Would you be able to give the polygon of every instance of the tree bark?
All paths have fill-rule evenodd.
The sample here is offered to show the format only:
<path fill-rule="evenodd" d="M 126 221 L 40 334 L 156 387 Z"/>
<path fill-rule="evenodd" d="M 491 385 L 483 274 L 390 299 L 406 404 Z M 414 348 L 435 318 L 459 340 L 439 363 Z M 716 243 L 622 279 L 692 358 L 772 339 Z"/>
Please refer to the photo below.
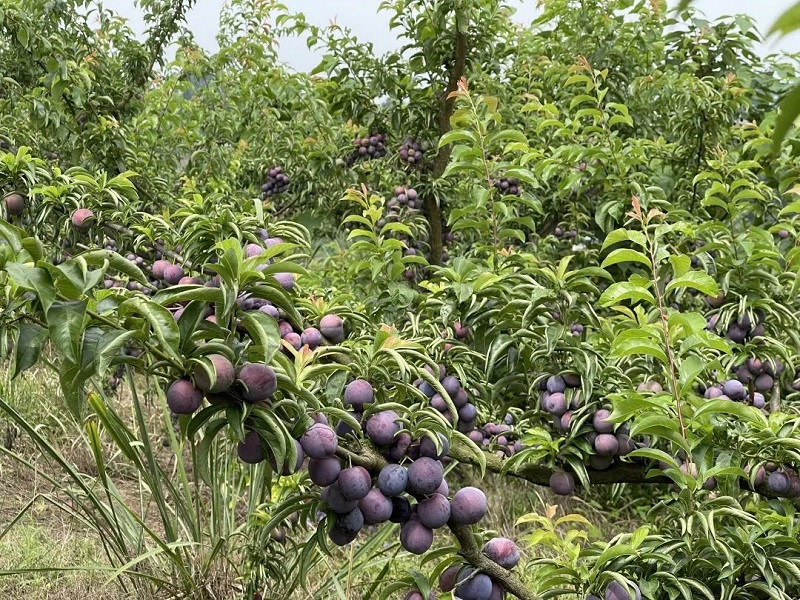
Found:
<path fill-rule="evenodd" d="M 439 138 L 451 129 L 450 120 L 454 107 L 455 99 L 450 97 L 451 93 L 457 90 L 458 83 L 465 74 L 467 49 L 467 42 L 465 34 L 458 29 L 456 24 L 455 52 L 452 70 L 450 70 L 448 84 L 440 99 L 438 121 L 438 132 Z M 425 199 L 426 210 L 430 233 L 430 242 L 431 246 L 429 260 L 431 264 L 441 265 L 444 248 L 443 221 L 443 208 L 434 195 L 429 192 Z M 447 145 L 439 149 L 435 158 L 431 174 L 433 179 L 439 179 L 444 173 L 451 157 L 451 146 Z"/>

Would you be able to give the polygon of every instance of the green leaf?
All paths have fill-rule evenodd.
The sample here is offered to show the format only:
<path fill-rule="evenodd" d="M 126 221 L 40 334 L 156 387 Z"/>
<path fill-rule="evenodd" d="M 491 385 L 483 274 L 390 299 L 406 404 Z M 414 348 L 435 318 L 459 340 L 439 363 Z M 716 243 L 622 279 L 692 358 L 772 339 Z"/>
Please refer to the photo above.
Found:
<path fill-rule="evenodd" d="M 35 364 L 39 358 L 42 346 L 48 335 L 47 329 L 35 323 L 23 322 L 20 327 L 15 346 L 15 361 L 12 373 L 12 379 Z"/>
<path fill-rule="evenodd" d="M 79 365 L 80 347 L 82 342 L 83 326 L 87 305 L 86 300 L 66 301 L 68 302 L 57 301 L 53 303 L 47 313 L 47 320 L 50 338 L 66 360 Z"/>
<path fill-rule="evenodd" d="M 621 248 L 612 251 L 603 261 L 600 268 L 607 268 L 608 266 L 623 262 L 635 262 L 643 264 L 649 268 L 651 268 L 651 261 L 642 253 L 633 249 Z"/>
<path fill-rule="evenodd" d="M 87 264 L 94 266 L 102 266 L 104 273 L 109 267 L 125 275 L 129 278 L 145 285 L 149 285 L 149 281 L 140 268 L 116 252 L 102 249 L 96 249 L 78 255 L 83 258 Z"/>
<path fill-rule="evenodd" d="M 145 318 L 149 323 L 161 349 L 177 361 L 182 363 L 182 357 L 179 351 L 180 343 L 180 331 L 171 313 L 162 306 L 141 296 L 136 296 L 124 302 L 119 308 L 120 315 L 138 314 Z"/>
<path fill-rule="evenodd" d="M 779 36 L 784 36 L 800 28 L 800 2 L 797 2 L 783 12 L 773 24 L 769 30 L 767 35 L 769 36 L 775 33 L 781 34 Z"/>
<path fill-rule="evenodd" d="M 800 115 L 800 84 L 791 90 L 779 103 L 780 112 L 775 122 L 775 127 L 773 133 L 773 152 L 777 154 L 780 150 L 781 144 L 798 115 Z"/>
<path fill-rule="evenodd" d="M 607 235 L 601 248 L 601 251 L 606 249 L 608 246 L 625 241 L 629 241 L 642 247 L 642 248 L 646 248 L 647 243 L 645 235 L 641 232 L 624 229 L 618 229 L 611 232 Z"/>
<path fill-rule="evenodd" d="M 719 293 L 719 288 L 716 282 L 711 276 L 704 272 L 700 271 L 690 271 L 668 283 L 665 290 L 667 293 L 679 289 L 692 288 L 710 296 L 717 296 Z"/>
<path fill-rule="evenodd" d="M 259 351 L 258 359 L 266 364 L 269 363 L 273 356 L 280 346 L 280 334 L 277 322 L 270 316 L 260 311 L 253 311 L 245 314 L 242 320 L 242 324 L 247 330 L 256 347 L 250 349 Z"/>
<path fill-rule="evenodd" d="M 656 304 L 655 298 L 648 290 L 639 285 L 628 282 L 618 282 L 609 286 L 603 293 L 597 302 L 602 306 L 607 307 L 621 302 L 624 300 L 630 300 L 633 302 L 643 301 L 652 305 Z"/>

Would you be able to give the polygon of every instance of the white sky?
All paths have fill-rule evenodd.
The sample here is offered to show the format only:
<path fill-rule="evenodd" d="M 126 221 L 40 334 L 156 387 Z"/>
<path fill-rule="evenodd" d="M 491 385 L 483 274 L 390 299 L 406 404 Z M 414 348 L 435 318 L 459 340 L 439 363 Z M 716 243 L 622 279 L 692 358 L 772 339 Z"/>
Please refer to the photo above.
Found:
<path fill-rule="evenodd" d="M 282 0 L 291 12 L 303 12 L 310 23 L 323 26 L 332 20 L 353 30 L 360 40 L 373 43 L 376 52 L 380 54 L 397 46 L 397 40 L 392 37 L 388 25 L 388 12 L 378 12 L 379 0 L 337 0 L 330 2 L 323 0 Z M 694 6 L 704 12 L 710 20 L 720 16 L 742 13 L 754 16 L 761 32 L 765 33 L 780 13 L 792 4 L 793 0 L 695 0 Z M 215 37 L 217 30 L 219 12 L 224 0 L 198 0 L 188 16 L 188 25 L 199 43 L 209 51 L 217 48 Z M 279 58 L 297 70 L 309 70 L 317 65 L 318 57 L 308 50 L 302 40 L 288 39 L 281 42 Z M 130 19 L 131 26 L 137 31 L 144 30 L 141 13 L 132 0 L 99 0 L 108 8 Z M 800 33 L 778 40 L 771 40 L 760 49 L 764 54 L 781 50 L 800 52 Z M 530 21 L 536 13 L 536 0 L 512 0 L 518 9 L 515 19 L 522 22 Z"/>

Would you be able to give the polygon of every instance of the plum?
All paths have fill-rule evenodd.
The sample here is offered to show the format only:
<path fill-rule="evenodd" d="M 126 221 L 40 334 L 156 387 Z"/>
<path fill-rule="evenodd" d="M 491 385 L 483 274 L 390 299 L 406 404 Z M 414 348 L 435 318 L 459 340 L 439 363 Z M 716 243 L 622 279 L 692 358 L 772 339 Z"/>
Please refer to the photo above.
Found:
<path fill-rule="evenodd" d="M 239 370 L 238 379 L 244 387 L 244 391 L 241 398 L 248 402 L 258 402 L 269 399 L 277 390 L 277 377 L 275 371 L 270 367 L 264 364 L 258 363 L 245 363 Z"/>
<path fill-rule="evenodd" d="M 261 245 L 253 243 L 249 243 L 244 247 L 245 253 L 245 258 L 251 258 L 262 254 L 265 249 Z"/>
<path fill-rule="evenodd" d="M 313 483 L 322 487 L 332 485 L 337 479 L 341 470 L 341 466 L 338 459 L 332 456 L 320 459 L 310 459 L 308 465 L 308 473 Z"/>
<path fill-rule="evenodd" d="M 437 393 L 430 399 L 431 407 L 438 411 L 443 413 L 448 410 L 447 403 L 441 395 Z"/>
<path fill-rule="evenodd" d="M 441 381 L 446 378 L 446 368 L 444 364 L 440 364 L 435 368 L 429 365 L 425 365 L 424 369 L 431 375 Z"/>
<path fill-rule="evenodd" d="M 427 457 L 420 457 L 409 466 L 408 471 L 408 491 L 414 495 L 426 495 L 434 493 L 441 483 L 443 476 L 443 467 L 440 461 Z"/>
<path fill-rule="evenodd" d="M 437 436 L 439 440 L 440 449 L 438 449 L 434 440 L 430 436 L 425 436 L 420 440 L 419 447 L 420 455 L 434 459 L 439 460 L 448 454 L 449 450 L 449 441 L 443 433 L 438 433 Z"/>
<path fill-rule="evenodd" d="M 337 481 L 343 496 L 350 500 L 359 500 L 365 497 L 372 486 L 372 482 L 370 474 L 364 467 L 359 466 L 355 466 L 341 470 Z"/>
<path fill-rule="evenodd" d="M 600 433 L 595 439 L 593 446 L 598 455 L 603 456 L 613 456 L 619 453 L 619 442 L 616 436 L 610 433 Z"/>
<path fill-rule="evenodd" d="M 5 205 L 6 211 L 8 216 L 19 216 L 24 212 L 25 206 L 25 198 L 21 195 L 16 193 L 12 193 L 5 196 L 3 200 Z"/>
<path fill-rule="evenodd" d="M 405 457 L 411 446 L 411 437 L 409 433 L 405 432 L 401 432 L 396 435 L 393 443 L 386 451 L 385 455 L 388 460 L 399 463 Z"/>
<path fill-rule="evenodd" d="M 256 464 L 264 460 L 264 454 L 260 438 L 257 432 L 250 430 L 245 436 L 244 440 L 237 445 L 237 453 L 239 457 L 243 462 L 251 464 Z"/>
<path fill-rule="evenodd" d="M 305 453 L 309 458 L 318 459 L 326 458 L 334 455 L 338 447 L 338 442 L 336 434 L 328 425 L 315 423 L 300 437 L 300 443 Z"/>
<path fill-rule="evenodd" d="M 389 520 L 394 523 L 404 523 L 408 521 L 411 515 L 412 511 L 411 505 L 407 498 L 399 496 L 391 499 L 392 501 L 392 513 Z"/>
<path fill-rule="evenodd" d="M 323 490 L 321 497 L 336 514 L 347 514 L 356 508 L 358 504 L 358 501 L 349 499 L 344 496 L 337 482 L 329 486 Z"/>
<path fill-rule="evenodd" d="M 483 547 L 483 552 L 487 555 L 490 560 L 507 569 L 512 569 L 519 563 L 520 557 L 520 553 L 516 544 L 511 539 L 500 537 L 489 540 Z"/>
<path fill-rule="evenodd" d="M 770 473 L 766 483 L 767 491 L 777 496 L 785 496 L 790 491 L 792 482 L 787 474 L 781 471 L 775 471 Z"/>
<path fill-rule="evenodd" d="M 461 407 L 458 411 L 458 418 L 463 421 L 474 421 L 477 417 L 477 408 L 472 403 L 468 403 Z"/>
<path fill-rule="evenodd" d="M 612 581 L 606 589 L 605 596 L 605 600 L 641 600 L 642 596 L 638 586 L 632 583 L 629 584 L 629 589 L 624 586 L 618 582 Z M 635 592 L 632 596 L 629 590 Z"/>
<path fill-rule="evenodd" d="M 276 307 L 271 304 L 263 304 L 258 310 L 263 313 L 268 315 L 275 319 L 278 319 L 280 315 L 279 311 Z"/>
<path fill-rule="evenodd" d="M 197 388 L 188 379 L 180 379 L 173 382 L 169 387 L 166 396 L 167 403 L 171 411 L 176 414 L 189 414 L 193 413 L 201 406 L 203 399 L 203 391 Z"/>
<path fill-rule="evenodd" d="M 450 592 L 455 588 L 457 576 L 463 565 L 455 564 L 457 565 L 452 565 L 444 570 L 439 577 L 439 587 L 444 592 Z"/>
<path fill-rule="evenodd" d="M 211 362 L 214 375 L 213 382 L 207 370 L 205 365 L 196 365 L 193 372 L 194 381 L 196 386 L 205 392 L 214 394 L 222 392 L 231 387 L 234 382 L 235 376 L 235 372 L 234 367 L 230 360 L 224 356 L 219 354 L 211 354 L 205 357 Z"/>
<path fill-rule="evenodd" d="M 351 533 L 346 533 L 342 532 L 339 528 L 334 525 L 329 532 L 329 539 L 337 545 L 340 546 L 344 546 L 349 544 L 355 540 L 359 532 Z"/>
<path fill-rule="evenodd" d="M 272 275 L 280 287 L 287 291 L 291 291 L 294 287 L 295 283 L 294 274 L 285 272 L 283 273 L 276 273 Z"/>
<path fill-rule="evenodd" d="M 386 497 L 378 488 L 374 488 L 368 491 L 366 496 L 359 501 L 358 505 L 364 517 L 365 524 L 377 524 L 385 522 L 389 520 L 393 511 L 393 506 L 391 498 Z"/>
<path fill-rule="evenodd" d="M 560 392 L 556 392 L 554 393 L 549 393 L 542 397 L 542 407 L 548 412 L 559 417 L 568 411 L 568 403 L 564 394 Z"/>
<path fill-rule="evenodd" d="M 442 386 L 447 393 L 451 398 L 455 396 L 461 388 L 460 382 L 456 377 L 452 376 L 446 376 L 441 382 Z"/>
<path fill-rule="evenodd" d="M 333 314 L 329 314 L 322 317 L 320 321 L 320 331 L 323 336 L 331 342 L 335 344 L 341 343 L 345 339 L 344 326 L 343 320 L 337 315 Z"/>
<path fill-rule="evenodd" d="M 433 539 L 433 530 L 429 528 L 417 521 L 409 520 L 401 527 L 400 534 L 400 539 L 402 547 L 409 552 L 420 555 L 428 551 L 432 545 Z"/>
<path fill-rule="evenodd" d="M 462 387 L 452 399 L 455 406 L 459 409 L 465 406 L 469 401 L 469 397 L 467 392 Z"/>
<path fill-rule="evenodd" d="M 723 383 L 722 390 L 723 394 L 729 397 L 730 399 L 740 401 L 746 399 L 746 389 L 740 380 L 729 380 Z"/>
<path fill-rule="evenodd" d="M 364 525 L 365 520 L 359 508 L 356 507 L 345 514 L 337 514 L 335 526 L 338 530 L 345 534 L 357 534 Z"/>
<path fill-rule="evenodd" d="M 309 327 L 304 329 L 301 335 L 301 345 L 308 345 L 310 350 L 314 350 L 320 346 L 323 340 L 322 335 L 319 330 L 313 327 Z"/>
<path fill-rule="evenodd" d="M 301 336 L 295 332 L 291 332 L 284 335 L 282 339 L 292 347 L 295 351 L 299 351 L 303 347 Z"/>
<path fill-rule="evenodd" d="M 435 491 L 434 493 L 439 494 L 446 497 L 449 496 L 449 486 L 444 478 L 442 481 L 439 486 Z"/>
<path fill-rule="evenodd" d="M 371 404 L 374 400 L 374 391 L 371 384 L 367 381 L 363 379 L 356 379 L 345 386 L 344 394 L 344 403 L 353 407 L 354 410 L 363 411 L 365 404 Z"/>
<path fill-rule="evenodd" d="M 368 437 L 378 446 L 390 446 L 394 440 L 395 435 L 400 431 L 401 427 L 397 413 L 393 411 L 382 411 L 372 415 L 367 421 L 366 426 L 366 432 Z"/>
<path fill-rule="evenodd" d="M 450 514 L 451 510 L 449 500 L 443 495 L 436 493 L 423 500 L 419 503 L 417 512 L 421 523 L 427 527 L 433 529 L 437 529 L 446 525 L 450 518 Z"/>
<path fill-rule="evenodd" d="M 77 230 L 84 231 L 90 228 L 95 219 L 94 213 L 89 209 L 83 208 L 79 208 L 72 213 L 71 220 L 72 226 Z"/>
<path fill-rule="evenodd" d="M 607 456 L 593 455 L 589 457 L 589 465 L 592 469 L 597 470 L 605 470 L 614 464 L 614 458 L 611 456 Z"/>
<path fill-rule="evenodd" d="M 605 409 L 599 409 L 594 415 L 592 423 L 595 430 L 598 434 L 611 434 L 614 430 L 614 424 L 608 420 L 611 414 L 609 410 Z"/>
<path fill-rule="evenodd" d="M 397 464 L 389 464 L 382 468 L 378 476 L 377 485 L 381 492 L 388 497 L 394 497 L 403 493 L 406 489 L 408 482 L 408 473 L 405 467 Z"/>
<path fill-rule="evenodd" d="M 764 373 L 755 378 L 754 385 L 755 389 L 761 392 L 767 392 L 771 390 L 774 384 L 773 378 L 768 374 Z"/>
<path fill-rule="evenodd" d="M 465 567 L 459 571 L 456 580 L 456 585 L 455 592 L 456 596 L 462 600 L 489 600 L 492 590 L 492 582 L 489 576 L 483 573 L 476 573 L 472 567 Z"/>
<path fill-rule="evenodd" d="M 469 486 L 461 489 L 454 495 L 451 501 L 451 523 L 459 525 L 470 525 L 479 522 L 487 512 L 487 502 L 485 494 L 479 489 L 474 487 Z"/>
<path fill-rule="evenodd" d="M 179 265 L 171 264 L 164 268 L 164 279 L 167 283 L 171 285 L 175 285 L 179 284 L 181 280 L 185 275 L 183 268 Z"/>
<path fill-rule="evenodd" d="M 563 496 L 568 496 L 573 494 L 575 490 L 575 480 L 571 473 L 560 471 L 556 471 L 550 475 L 549 486 L 555 494 Z"/>
<path fill-rule="evenodd" d="M 546 390 L 552 394 L 555 393 L 563 393 L 566 388 L 566 383 L 564 378 L 560 375 L 549 376 L 546 382 Z"/>

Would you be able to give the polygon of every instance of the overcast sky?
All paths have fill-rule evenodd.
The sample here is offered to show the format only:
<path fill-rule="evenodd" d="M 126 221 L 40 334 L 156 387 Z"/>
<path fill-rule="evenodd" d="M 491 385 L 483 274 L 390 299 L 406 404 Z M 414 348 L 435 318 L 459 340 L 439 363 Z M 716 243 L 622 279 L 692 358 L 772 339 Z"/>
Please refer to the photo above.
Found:
<path fill-rule="evenodd" d="M 309 22 L 323 26 L 332 20 L 353 30 L 360 40 L 373 43 L 376 51 L 380 54 L 396 47 L 396 39 L 391 36 L 388 25 L 388 12 L 378 12 L 379 0 L 336 0 L 332 2 L 324 0 L 282 0 L 290 11 L 304 13 Z M 752 0 L 695 0 L 694 5 L 710 19 L 725 15 L 743 13 L 754 16 L 762 33 L 767 31 L 781 11 L 792 4 L 794 0 L 762 0 L 756 3 Z M 199 43 L 205 48 L 214 51 L 217 47 L 215 37 L 217 29 L 219 11 L 225 0 L 198 0 L 188 16 L 188 25 Z M 308 50 L 302 40 L 289 39 L 281 41 L 280 58 L 296 70 L 309 70 L 317 64 L 317 57 Z M 130 19 L 131 26 L 138 32 L 144 29 L 141 12 L 134 4 L 134 0 L 100 0 L 105 6 Z M 795 52 L 800 51 L 800 33 L 778 40 L 771 40 L 761 50 L 764 54 L 780 50 Z M 536 14 L 536 0 L 515 0 L 511 2 L 519 8 L 514 18 L 521 22 L 529 22 Z"/>

